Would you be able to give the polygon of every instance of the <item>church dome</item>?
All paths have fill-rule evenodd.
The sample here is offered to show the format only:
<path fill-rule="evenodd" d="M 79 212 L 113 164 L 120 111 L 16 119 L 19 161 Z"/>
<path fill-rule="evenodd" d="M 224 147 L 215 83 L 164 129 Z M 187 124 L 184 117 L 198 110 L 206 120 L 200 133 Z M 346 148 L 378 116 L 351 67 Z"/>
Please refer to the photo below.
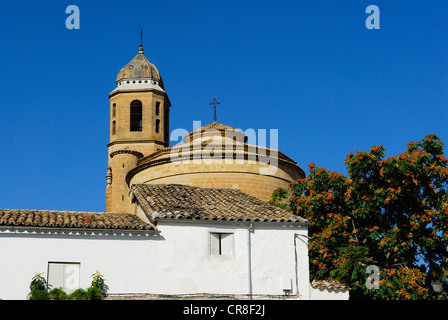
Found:
<path fill-rule="evenodd" d="M 241 130 L 234 128 L 230 126 L 224 125 L 215 121 L 212 123 L 194 130 L 183 137 L 183 142 L 188 142 L 198 138 L 202 139 L 208 136 L 219 136 L 226 137 L 226 134 L 232 138 L 241 139 L 241 141 L 245 142 L 247 141 L 247 137 Z"/>
<path fill-rule="evenodd" d="M 124 79 L 145 79 L 156 80 L 160 86 L 160 87 L 164 88 L 163 82 L 160 74 L 154 64 L 150 63 L 146 57 L 143 51 L 143 47 L 144 46 L 140 45 L 138 54 L 126 65 L 119 71 L 116 81 L 117 83 Z"/>
<path fill-rule="evenodd" d="M 207 188 L 236 188 L 246 193 L 265 201 L 269 201 L 274 190 L 279 187 L 287 189 L 290 182 L 306 176 L 304 171 L 299 167 L 295 161 L 278 150 L 249 143 L 249 137 L 239 129 L 219 123 L 214 122 L 184 135 L 182 141 L 175 145 L 166 147 L 153 153 L 138 159 L 137 165 L 126 174 L 126 183 L 130 186 L 134 184 L 179 184 Z"/>

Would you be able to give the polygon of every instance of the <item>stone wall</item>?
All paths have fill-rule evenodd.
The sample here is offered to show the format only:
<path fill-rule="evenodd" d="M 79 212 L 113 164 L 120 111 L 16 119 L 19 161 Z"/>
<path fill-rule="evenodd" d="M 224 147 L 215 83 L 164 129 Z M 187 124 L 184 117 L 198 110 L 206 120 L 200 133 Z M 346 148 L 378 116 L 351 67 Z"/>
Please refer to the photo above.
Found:
<path fill-rule="evenodd" d="M 273 191 L 277 188 L 288 188 L 290 182 L 299 178 L 293 170 L 285 165 L 281 165 L 277 168 L 273 168 L 272 174 L 266 175 L 260 173 L 260 169 L 267 166 L 258 162 L 251 164 L 246 160 L 241 164 L 227 164 L 217 161 L 210 163 L 199 159 L 199 163 L 194 163 L 194 161 L 183 161 L 163 164 L 150 167 L 143 170 L 134 175 L 130 182 L 131 185 L 141 183 L 164 184 L 181 184 L 199 187 L 212 188 L 235 188 L 260 199 L 264 201 L 269 201 Z"/>

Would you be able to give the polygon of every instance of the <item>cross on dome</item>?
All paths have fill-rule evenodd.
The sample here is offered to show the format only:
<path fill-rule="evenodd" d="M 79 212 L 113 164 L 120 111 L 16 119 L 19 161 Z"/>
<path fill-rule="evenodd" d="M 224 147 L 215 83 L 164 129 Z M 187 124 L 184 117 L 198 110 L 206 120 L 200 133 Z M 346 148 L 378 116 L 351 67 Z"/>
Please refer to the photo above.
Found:
<path fill-rule="evenodd" d="M 210 105 L 213 105 L 214 107 L 214 122 L 218 121 L 217 120 L 217 117 L 216 106 L 220 104 L 221 103 L 217 101 L 215 97 L 214 99 L 211 103 L 210 101 Z"/>

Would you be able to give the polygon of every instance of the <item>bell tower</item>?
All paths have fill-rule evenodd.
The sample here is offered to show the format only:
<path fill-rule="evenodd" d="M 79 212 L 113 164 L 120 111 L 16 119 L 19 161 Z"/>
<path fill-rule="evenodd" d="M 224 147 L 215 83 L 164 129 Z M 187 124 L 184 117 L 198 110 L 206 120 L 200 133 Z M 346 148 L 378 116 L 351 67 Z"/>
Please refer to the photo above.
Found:
<path fill-rule="evenodd" d="M 121 213 L 131 213 L 131 203 L 129 197 L 129 187 L 126 182 L 126 174 L 137 165 L 137 160 L 169 145 L 169 112 L 171 104 L 165 91 L 163 81 L 156 67 L 148 61 L 144 53 L 142 44 L 140 44 L 137 55 L 125 66 L 119 72 L 116 81 L 117 87 L 109 94 L 110 104 L 110 141 L 108 145 L 108 166 L 106 179 L 107 183 L 106 192 L 106 212 Z"/>

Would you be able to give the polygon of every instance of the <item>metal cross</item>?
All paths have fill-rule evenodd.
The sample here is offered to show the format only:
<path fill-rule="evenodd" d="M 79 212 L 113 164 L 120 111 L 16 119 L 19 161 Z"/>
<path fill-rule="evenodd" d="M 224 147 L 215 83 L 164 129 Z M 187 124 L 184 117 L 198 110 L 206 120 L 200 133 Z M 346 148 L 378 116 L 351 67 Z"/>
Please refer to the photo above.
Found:
<path fill-rule="evenodd" d="M 210 105 L 214 105 L 214 120 L 216 123 L 217 119 L 216 106 L 220 104 L 221 103 L 217 101 L 215 97 L 213 101 L 213 102 L 210 103 Z"/>

